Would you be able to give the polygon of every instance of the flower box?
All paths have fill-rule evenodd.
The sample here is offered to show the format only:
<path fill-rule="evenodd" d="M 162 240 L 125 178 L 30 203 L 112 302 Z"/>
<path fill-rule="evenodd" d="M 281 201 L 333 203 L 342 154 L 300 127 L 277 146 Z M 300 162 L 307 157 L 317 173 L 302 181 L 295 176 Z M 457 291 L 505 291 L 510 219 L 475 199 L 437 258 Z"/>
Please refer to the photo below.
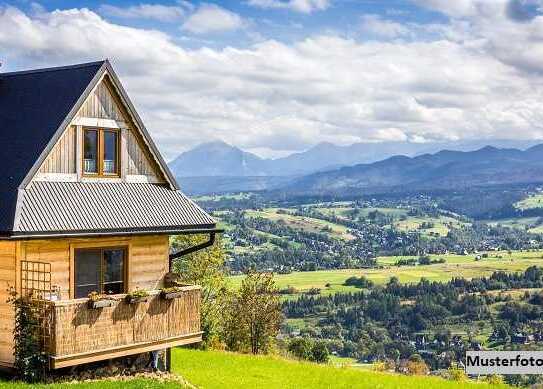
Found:
<path fill-rule="evenodd" d="M 184 293 L 184 291 L 180 290 L 178 291 L 162 291 L 161 294 L 162 298 L 169 300 L 182 297 Z"/>
<path fill-rule="evenodd" d="M 90 300 L 88 301 L 88 305 L 90 309 L 99 309 L 112 306 L 115 304 L 115 300 L 111 299 L 101 299 L 97 300 Z"/>
<path fill-rule="evenodd" d="M 150 296 L 127 296 L 127 299 L 126 299 L 129 304 L 136 304 L 146 302 L 149 300 Z"/>

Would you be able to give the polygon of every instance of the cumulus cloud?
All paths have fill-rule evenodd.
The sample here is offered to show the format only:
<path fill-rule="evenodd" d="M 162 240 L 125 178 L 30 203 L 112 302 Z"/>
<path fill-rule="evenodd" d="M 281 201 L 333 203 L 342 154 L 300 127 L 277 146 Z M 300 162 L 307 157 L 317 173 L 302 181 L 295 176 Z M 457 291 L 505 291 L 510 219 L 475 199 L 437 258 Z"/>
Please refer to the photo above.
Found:
<path fill-rule="evenodd" d="M 261 0 L 249 0 L 248 3 L 249 5 L 261 8 L 268 9 L 287 9 L 298 12 L 305 13 L 311 13 L 315 11 L 321 11 L 326 9 L 330 6 L 331 2 L 330 0 Z"/>
<path fill-rule="evenodd" d="M 396 22 L 384 19 L 379 15 L 371 14 L 367 14 L 362 16 L 362 20 L 361 27 L 363 33 L 379 37 L 390 38 L 395 38 L 408 35 L 410 34 L 410 30 L 406 26 Z"/>
<path fill-rule="evenodd" d="M 184 8 L 180 6 L 166 6 L 158 4 L 142 4 L 126 7 L 121 7 L 105 4 L 99 7 L 99 13 L 109 16 L 130 19 L 150 19 L 165 22 L 170 22 L 178 20 L 184 16 L 185 12 Z"/>
<path fill-rule="evenodd" d="M 161 150 L 170 158 L 198 143 L 212 139 L 222 139 L 241 147 L 260 150 L 270 155 L 275 151 L 300 150 L 322 141 L 345 143 L 391 140 L 428 141 L 476 138 L 543 138 L 543 91 L 543 18 L 539 16 L 519 24 L 506 15 L 504 2 L 502 12 L 492 16 L 469 17 L 463 16 L 437 28 L 440 38 L 402 41 L 357 40 L 331 35 L 315 36 L 288 44 L 272 40 L 266 40 L 245 48 L 232 47 L 188 49 L 161 32 L 117 25 L 86 9 L 56 11 L 35 16 L 10 7 L 0 9 L 0 59 L 5 70 L 57 65 L 110 58 Z"/>
<path fill-rule="evenodd" d="M 185 30 L 195 34 L 203 34 L 223 31 L 236 30 L 242 28 L 244 24 L 243 19 L 237 14 L 213 4 L 202 4 L 185 22 L 182 27 Z"/>
<path fill-rule="evenodd" d="M 447 0 L 413 0 L 414 3 L 420 6 L 437 11 L 438 11 L 453 17 L 464 17 L 477 15 L 487 10 L 499 8 L 505 4 L 506 0 L 453 0 L 455 1 Z"/>

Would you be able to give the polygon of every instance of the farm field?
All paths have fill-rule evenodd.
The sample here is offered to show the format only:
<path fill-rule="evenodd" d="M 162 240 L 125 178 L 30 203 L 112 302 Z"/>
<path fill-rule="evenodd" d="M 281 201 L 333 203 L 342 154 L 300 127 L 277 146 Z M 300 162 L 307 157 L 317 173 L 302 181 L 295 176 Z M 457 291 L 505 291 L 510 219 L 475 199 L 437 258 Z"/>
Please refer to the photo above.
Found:
<path fill-rule="evenodd" d="M 530 196 L 514 204 L 515 207 L 519 209 L 524 210 L 538 208 L 543 208 L 543 193 L 538 193 Z"/>
<path fill-rule="evenodd" d="M 364 276 L 377 284 L 384 284 L 393 276 L 397 277 L 402 283 L 411 283 L 418 282 L 422 277 L 432 281 L 447 281 L 455 277 L 461 277 L 470 278 L 490 275 L 492 272 L 500 270 L 511 272 L 518 271 L 523 271 L 527 268 L 534 265 L 543 265 L 542 252 L 536 251 L 532 252 L 513 252 L 510 256 L 505 252 L 499 252 L 491 253 L 489 258 L 476 261 L 473 255 L 431 255 L 432 259 L 445 258 L 446 263 L 420 266 L 390 266 L 399 259 L 412 257 L 382 257 L 377 260 L 386 267 L 379 269 L 350 269 L 328 270 L 309 272 L 295 272 L 288 274 L 276 274 L 275 279 L 279 288 L 293 287 L 302 292 L 316 287 L 321 290 L 321 294 L 326 295 L 341 292 L 350 292 L 357 291 L 356 287 L 343 285 L 346 279 L 353 276 Z M 230 278 L 234 287 L 240 284 L 244 276 L 234 276 Z"/>
<path fill-rule="evenodd" d="M 342 225 L 315 218 L 293 215 L 289 213 L 281 213 L 278 208 L 268 208 L 262 211 L 250 210 L 246 212 L 248 217 L 260 217 L 275 221 L 282 221 L 288 226 L 300 230 L 310 232 L 322 232 L 328 229 L 327 233 L 332 237 L 345 240 L 350 240 L 354 238 L 351 234 L 348 233 L 348 228 Z"/>
<path fill-rule="evenodd" d="M 466 224 L 459 221 L 451 217 L 442 216 L 438 217 L 411 217 L 409 216 L 402 220 L 392 223 L 398 230 L 406 232 L 420 230 L 425 236 L 429 236 L 433 234 L 436 234 L 440 236 L 446 236 L 448 233 L 451 227 L 459 228 Z M 432 227 L 421 230 L 421 227 L 426 223 L 430 223 Z"/>
<path fill-rule="evenodd" d="M 498 219 L 496 220 L 486 221 L 486 223 L 492 226 L 499 226 L 514 228 L 523 230 L 527 230 L 528 232 L 533 233 L 539 234 L 543 233 L 543 224 L 541 224 L 541 217 L 520 217 L 518 218 Z"/>
<path fill-rule="evenodd" d="M 484 389 L 509 387 L 505 385 L 496 386 L 477 382 L 454 382 L 432 377 L 407 376 L 367 371 L 363 369 L 346 367 L 337 367 L 332 364 L 328 365 L 319 365 L 311 363 L 288 360 L 272 356 L 254 356 L 212 351 L 204 351 L 184 349 L 176 349 L 173 353 L 173 367 L 175 372 L 181 375 L 194 385 L 206 389 L 232 388 L 249 389 L 258 388 L 267 389 L 311 388 L 318 389 L 322 388 L 397 389 L 415 389 L 430 387 L 437 389 L 471 388 Z"/>

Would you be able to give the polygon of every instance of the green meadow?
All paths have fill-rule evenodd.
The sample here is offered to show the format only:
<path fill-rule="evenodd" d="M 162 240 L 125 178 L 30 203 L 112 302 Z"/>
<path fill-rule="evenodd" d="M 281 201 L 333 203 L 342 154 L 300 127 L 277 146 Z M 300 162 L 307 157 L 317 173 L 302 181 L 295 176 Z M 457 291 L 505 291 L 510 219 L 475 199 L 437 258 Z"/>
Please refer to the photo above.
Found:
<path fill-rule="evenodd" d="M 109 381 L 105 380 L 101 381 L 88 382 L 72 383 L 73 382 L 58 384 L 28 384 L 5 381 L 0 381 L 0 389 L 121 389 L 125 388 L 136 389 L 178 389 L 182 386 L 177 382 L 161 382 L 149 379 L 133 379 L 135 380 L 121 381 Z"/>
<path fill-rule="evenodd" d="M 433 377 L 407 376 L 369 371 L 362 368 L 338 366 L 334 361 L 328 365 L 319 365 L 311 363 L 288 360 L 273 356 L 259 356 L 245 355 L 213 351 L 204 351 L 184 349 L 175 349 L 174 354 L 174 371 L 199 388 L 208 389 L 236 388 L 243 389 L 297 389 L 301 388 L 324 389 L 419 389 L 423 388 L 448 389 L 462 388 L 472 389 L 508 388 L 504 385 L 492 385 L 476 382 L 455 382 Z"/>
<path fill-rule="evenodd" d="M 423 278 L 433 281 L 447 281 L 455 277 L 472 278 L 476 277 L 487 276 L 498 270 L 510 272 L 523 271 L 527 268 L 534 265 L 543 266 L 543 252 L 539 251 L 527 252 L 514 252 L 510 253 L 500 251 L 488 253 L 489 257 L 477 261 L 474 255 L 458 255 L 454 254 L 444 255 L 430 255 L 432 259 L 444 258 L 447 263 L 421 266 L 394 266 L 397 260 L 414 257 L 379 257 L 377 262 L 383 266 L 377 269 L 350 269 L 328 270 L 309 272 L 295 272 L 288 274 L 276 274 L 275 279 L 279 288 L 293 287 L 302 292 L 314 288 L 319 288 L 324 295 L 341 292 L 348 292 L 357 291 L 355 287 L 343 285 L 346 279 L 353 276 L 364 276 L 378 284 L 384 284 L 392 277 L 397 277 L 402 283 L 414 283 L 419 281 Z M 230 277 L 233 286 L 237 287 L 241 282 L 243 275 Z"/>

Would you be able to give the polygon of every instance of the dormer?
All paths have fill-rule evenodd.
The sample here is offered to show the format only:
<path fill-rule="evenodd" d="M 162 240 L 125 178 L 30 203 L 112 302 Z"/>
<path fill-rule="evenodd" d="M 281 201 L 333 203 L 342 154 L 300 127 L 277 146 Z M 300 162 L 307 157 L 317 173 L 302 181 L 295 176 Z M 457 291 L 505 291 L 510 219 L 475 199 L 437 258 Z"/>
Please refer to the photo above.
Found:
<path fill-rule="evenodd" d="M 95 182 L 113 182 L 167 183 L 166 174 L 160 169 L 160 163 L 149 146 L 149 141 L 130 113 L 130 108 L 125 102 L 107 65 L 104 72 L 58 140 L 44 160 L 32 180 L 36 181 Z"/>

